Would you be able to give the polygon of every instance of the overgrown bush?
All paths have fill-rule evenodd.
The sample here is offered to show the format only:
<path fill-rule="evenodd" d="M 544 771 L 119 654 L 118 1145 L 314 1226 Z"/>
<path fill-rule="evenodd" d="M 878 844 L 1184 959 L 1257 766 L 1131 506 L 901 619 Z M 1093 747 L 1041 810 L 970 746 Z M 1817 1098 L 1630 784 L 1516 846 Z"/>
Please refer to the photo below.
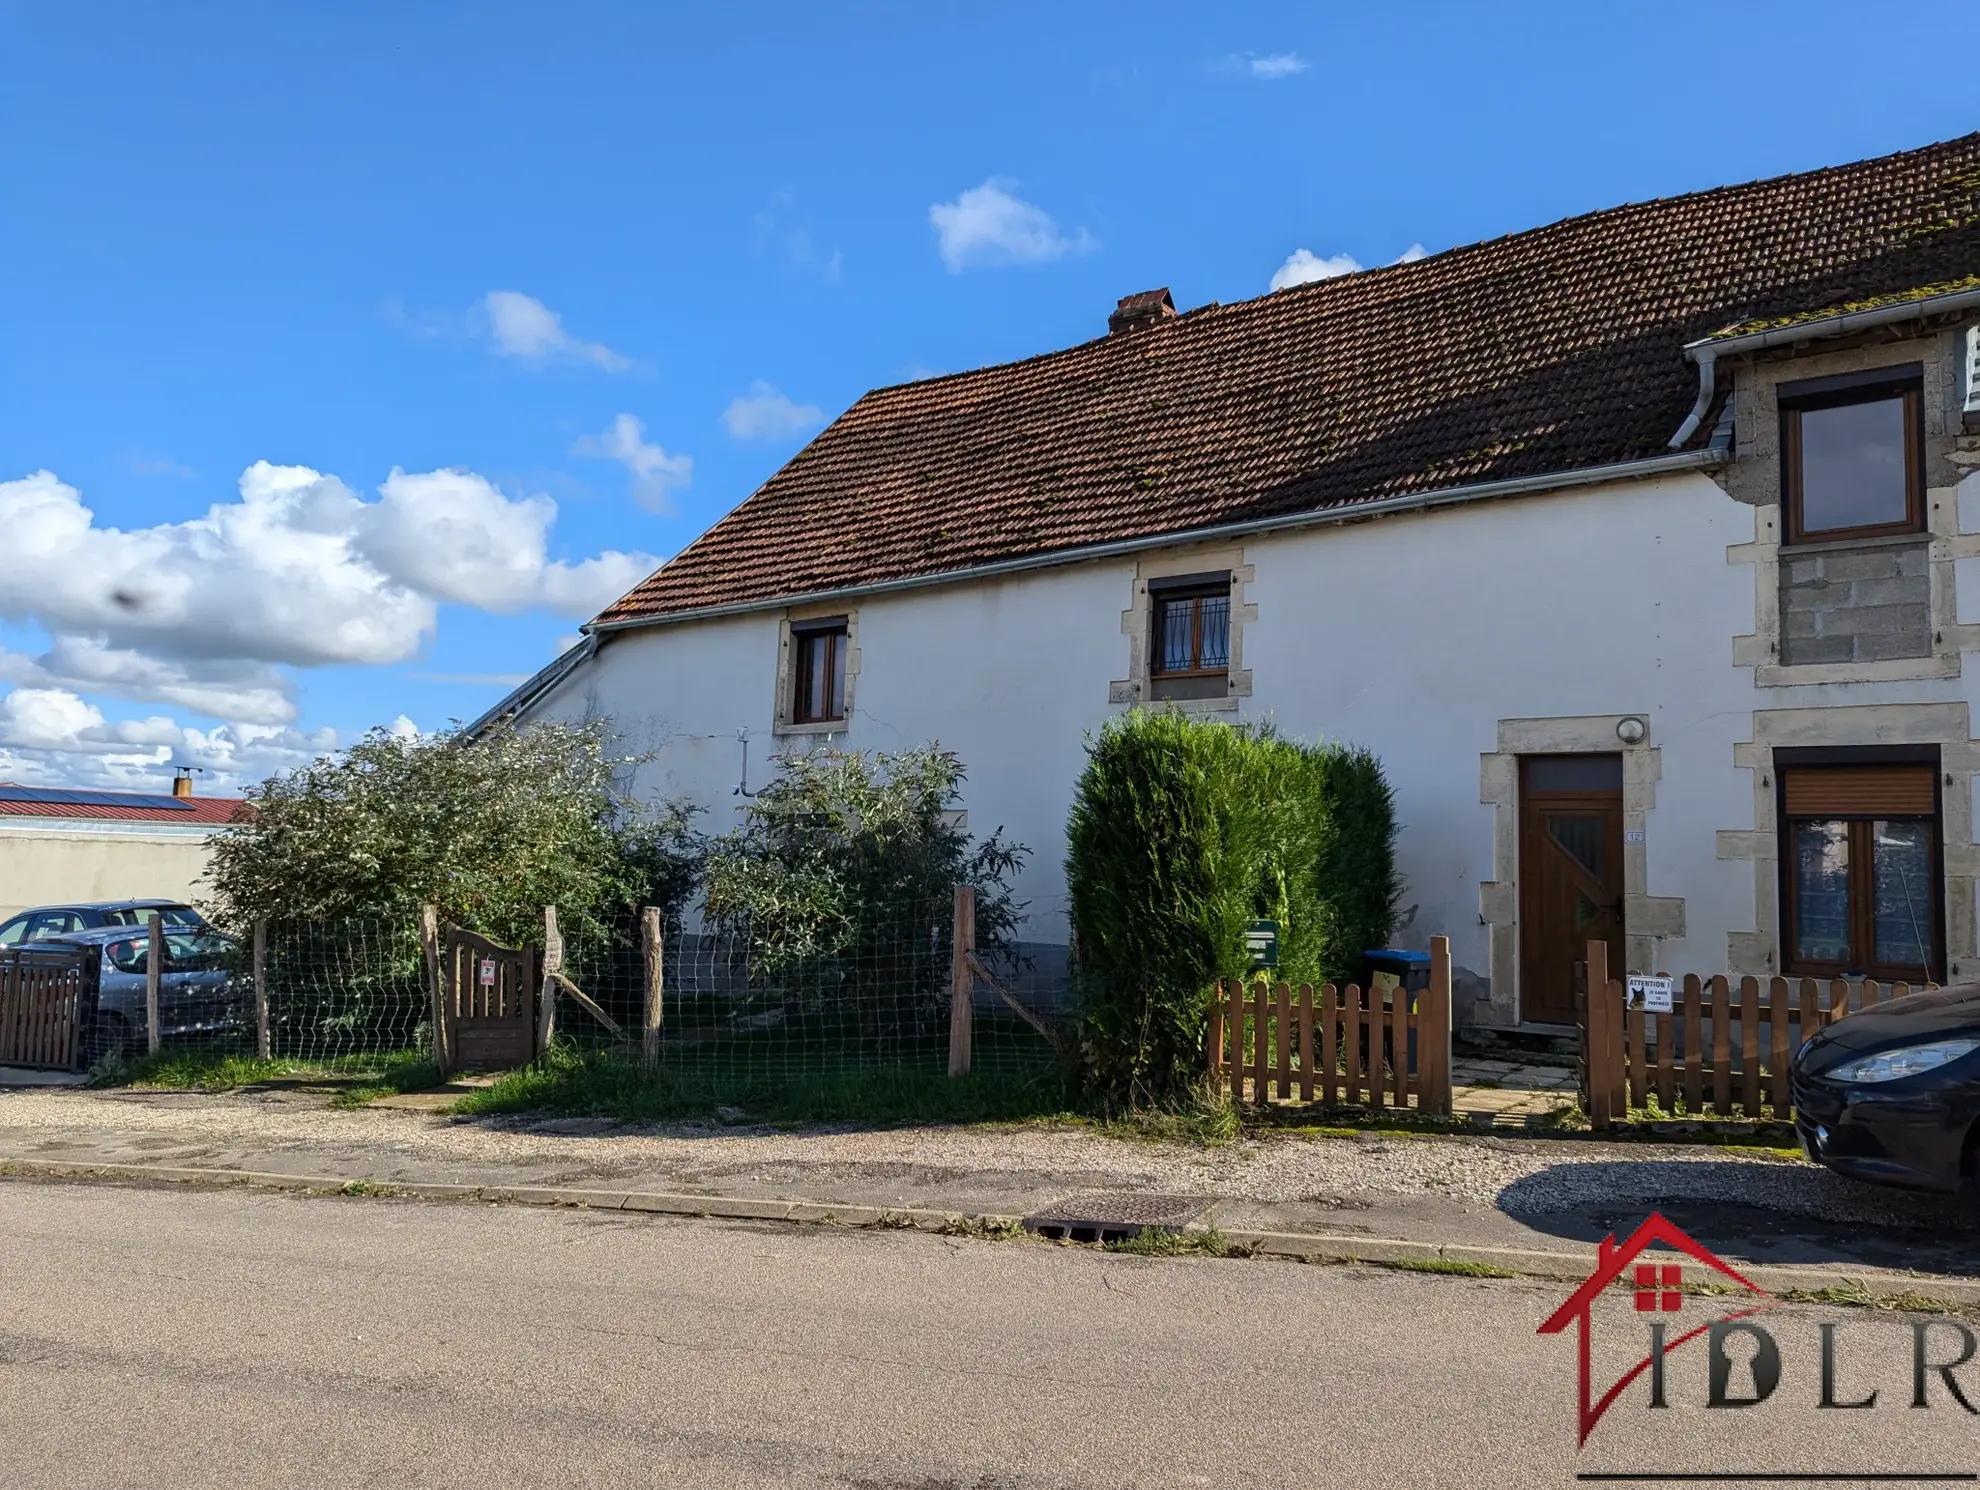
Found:
<path fill-rule="evenodd" d="M 705 909 L 711 925 L 742 933 L 760 974 L 789 975 L 817 999 L 829 999 L 856 1013 L 870 1034 L 928 1033 L 944 1019 L 954 887 L 962 883 L 976 887 L 976 945 L 989 951 L 1007 947 L 1014 938 L 1018 909 L 1007 883 L 1028 852 L 996 832 L 974 841 L 955 813 L 965 772 L 956 756 L 932 745 L 891 754 L 824 750 L 784 756 L 771 783 L 749 802 L 742 827 L 710 842 L 705 871 Z"/>
<path fill-rule="evenodd" d="M 1394 895 L 1393 812 L 1378 762 L 1365 751 L 1297 743 L 1263 729 L 1196 721 L 1173 711 L 1134 712 L 1111 721 L 1091 744 L 1070 820 L 1068 869 L 1081 1017 L 1081 1056 L 1088 1087 L 1114 1106 L 1171 1105 L 1186 1098 L 1200 1077 L 1211 989 L 1218 979 L 1243 975 L 1249 965 L 1242 935 L 1248 921 L 1267 917 L 1281 923 L 1279 975 L 1295 983 L 1351 974 L 1363 948 L 1386 941 Z"/>
<path fill-rule="evenodd" d="M 1318 748 L 1331 831 L 1325 838 L 1316 874 L 1316 893 L 1333 911 L 1336 947 L 1325 960 L 1324 975 L 1337 981 L 1358 976 L 1361 952 L 1387 946 L 1394 929 L 1396 908 L 1403 889 L 1395 858 L 1396 821 L 1393 789 L 1384 776 L 1379 759 L 1364 747 L 1328 743 Z"/>
<path fill-rule="evenodd" d="M 632 905 L 658 904 L 675 911 L 692 888 L 701 849 L 684 810 L 642 814 L 615 791 L 605 722 L 574 726 L 547 722 L 494 729 L 472 740 L 455 733 L 404 736 L 375 728 L 355 746 L 264 782 L 246 793 L 252 812 L 217 836 L 207 878 L 216 915 L 239 925 L 258 917 L 289 919 L 380 918 L 411 923 L 424 903 L 435 903 L 444 919 L 516 944 L 541 936 L 543 907 L 555 904 L 566 936 L 599 939 Z"/>

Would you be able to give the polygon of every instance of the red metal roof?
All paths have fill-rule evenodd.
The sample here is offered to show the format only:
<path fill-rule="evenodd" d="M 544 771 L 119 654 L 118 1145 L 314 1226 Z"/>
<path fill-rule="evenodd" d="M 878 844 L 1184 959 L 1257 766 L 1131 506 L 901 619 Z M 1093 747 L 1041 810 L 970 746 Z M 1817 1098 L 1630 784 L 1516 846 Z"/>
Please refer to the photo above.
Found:
<path fill-rule="evenodd" d="M 232 822 L 237 811 L 246 805 L 242 799 L 228 798 L 194 797 L 183 799 L 191 810 L 101 803 L 49 803 L 0 800 L 0 817 L 67 820 L 92 819 L 212 826 Z"/>

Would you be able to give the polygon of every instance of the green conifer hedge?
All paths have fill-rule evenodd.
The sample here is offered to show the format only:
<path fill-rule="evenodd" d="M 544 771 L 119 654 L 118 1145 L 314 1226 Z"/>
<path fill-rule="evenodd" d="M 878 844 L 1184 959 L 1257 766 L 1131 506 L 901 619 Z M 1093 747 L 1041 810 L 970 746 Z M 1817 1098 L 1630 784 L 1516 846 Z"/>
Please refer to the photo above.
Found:
<path fill-rule="evenodd" d="M 1218 979 L 1242 975 L 1249 966 L 1242 932 L 1254 918 L 1275 919 L 1282 927 L 1278 975 L 1294 983 L 1353 976 L 1364 947 L 1381 946 L 1389 937 L 1396 891 L 1393 801 L 1375 756 L 1363 749 L 1300 744 L 1261 728 L 1201 721 L 1173 712 L 1133 712 L 1112 720 L 1091 744 L 1069 823 L 1068 878 L 1076 946 L 1084 1076 L 1094 1095 L 1116 1106 L 1172 1105 L 1186 1099 L 1202 1076 L 1210 993 Z"/>

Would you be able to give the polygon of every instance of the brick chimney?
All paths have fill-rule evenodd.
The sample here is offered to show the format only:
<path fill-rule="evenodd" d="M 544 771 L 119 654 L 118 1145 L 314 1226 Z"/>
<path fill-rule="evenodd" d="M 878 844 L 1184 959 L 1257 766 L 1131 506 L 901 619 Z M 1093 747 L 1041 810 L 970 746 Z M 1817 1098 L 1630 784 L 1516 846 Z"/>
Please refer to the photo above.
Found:
<path fill-rule="evenodd" d="M 1117 335 L 1147 328 L 1176 317 L 1177 313 L 1169 289 L 1163 287 L 1129 295 L 1120 299 L 1108 322 L 1110 335 Z"/>
<path fill-rule="evenodd" d="M 193 795 L 193 785 L 191 771 L 187 768 L 177 768 L 172 785 L 172 796 L 181 799 L 190 799 Z"/>

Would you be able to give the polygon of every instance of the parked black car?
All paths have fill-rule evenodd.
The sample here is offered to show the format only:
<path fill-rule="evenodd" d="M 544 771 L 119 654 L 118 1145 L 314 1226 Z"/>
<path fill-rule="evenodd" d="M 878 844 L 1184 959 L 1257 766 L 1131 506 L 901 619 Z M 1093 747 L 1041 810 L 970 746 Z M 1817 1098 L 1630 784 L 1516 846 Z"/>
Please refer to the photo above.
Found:
<path fill-rule="evenodd" d="M 164 930 L 199 929 L 206 924 L 196 911 L 180 902 L 161 899 L 134 899 L 126 900 L 53 905 L 28 909 L 0 923 L 0 946 L 11 946 L 68 936 L 74 933 L 112 926 L 145 927 L 152 912 L 160 914 Z"/>
<path fill-rule="evenodd" d="M 1793 1101 L 1801 1144 L 1810 1158 L 1848 1176 L 1868 1181 L 1948 1192 L 1973 1184 L 1980 1147 L 1980 984 L 1966 984 L 1908 996 L 1844 1018 L 1803 1042 L 1792 1066 Z"/>

